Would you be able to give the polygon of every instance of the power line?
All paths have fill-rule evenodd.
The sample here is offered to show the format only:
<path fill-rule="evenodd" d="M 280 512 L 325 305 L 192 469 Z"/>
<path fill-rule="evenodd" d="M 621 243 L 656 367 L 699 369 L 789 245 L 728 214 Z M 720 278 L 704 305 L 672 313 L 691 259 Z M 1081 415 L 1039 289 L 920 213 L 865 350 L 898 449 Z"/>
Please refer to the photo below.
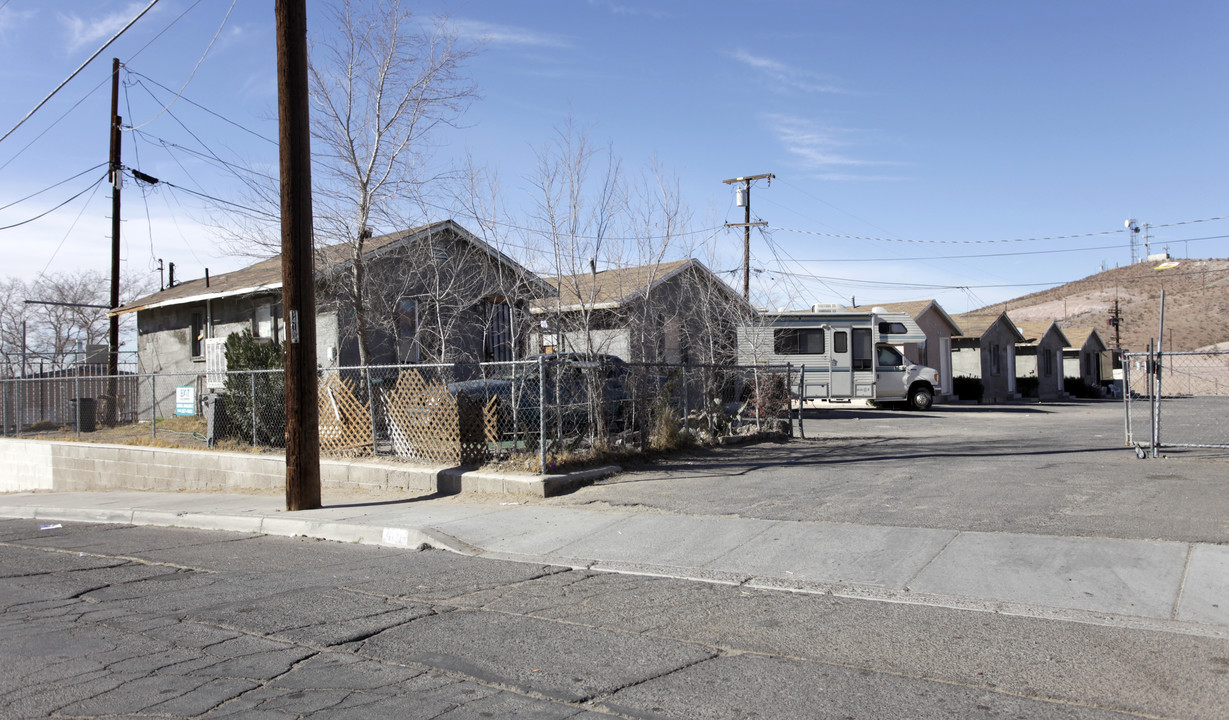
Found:
<path fill-rule="evenodd" d="M 104 175 L 90 185 L 59 204 L 35 216 L 25 220 L 5 226 L 0 226 L 0 231 L 15 228 L 29 223 L 39 219 L 51 213 L 76 199 L 94 187 L 106 177 L 105 173 Z"/>
<path fill-rule="evenodd" d="M 171 101 L 164 106 L 160 111 L 151 118 L 140 125 L 132 126 L 129 129 L 135 130 L 154 121 L 164 112 L 168 110 L 175 102 L 181 98 L 184 91 L 194 78 L 199 67 L 206 58 L 227 22 L 238 0 L 232 0 L 232 3 L 217 30 L 201 56 L 195 64 L 187 79 L 181 88 L 174 96 Z"/>
<path fill-rule="evenodd" d="M 893 262 L 956 259 L 987 258 L 1083 252 L 1112 249 L 1120 249 L 1121 245 L 1108 245 L 1077 248 L 1065 248 L 1061 249 L 956 255 L 942 255 L 922 257 L 889 257 L 867 258 L 836 258 L 794 259 L 794 262 L 823 262 L 827 263 L 838 262 L 846 263 L 851 262 Z M 1164 241 L 1168 243 L 1189 242 L 1229 238 L 1229 235 L 1216 235 L 1196 238 L 1176 239 Z"/>
<path fill-rule="evenodd" d="M 771 230 L 839 239 L 916 244 L 996 244 L 1041 241 L 1073 239 L 1111 235 L 1123 232 L 1116 230 L 1045 237 L 1038 237 L 986 240 L 928 240 L 872 237 L 837 234 L 806 230 L 777 227 L 773 226 Z M 1229 219 L 1229 215 L 1193 220 L 1181 221 L 1163 224 L 1150 224 L 1151 228 L 1171 227 Z"/>
<path fill-rule="evenodd" d="M 108 163 L 104 162 L 82 171 L 66 179 L 49 186 L 8 204 L 0 207 L 0 212 L 18 204 L 73 180 L 85 174 L 107 165 Z"/>
<path fill-rule="evenodd" d="M 29 119 L 69 82 L 79 74 L 91 62 L 152 8 L 160 0 L 150 0 L 149 4 L 96 51 L 83 63 L 55 88 L 8 131 L 0 139 L 0 143 L 6 139 Z"/>
<path fill-rule="evenodd" d="M 198 103 L 181 94 L 180 98 L 189 104 L 247 133 L 276 146 L 278 141 L 265 136 Z M 148 81 L 163 90 L 173 93 L 176 92 L 148 76 L 125 67 L 129 74 Z M 139 81 L 134 84 L 142 86 L 155 100 L 160 102 L 154 94 Z"/>

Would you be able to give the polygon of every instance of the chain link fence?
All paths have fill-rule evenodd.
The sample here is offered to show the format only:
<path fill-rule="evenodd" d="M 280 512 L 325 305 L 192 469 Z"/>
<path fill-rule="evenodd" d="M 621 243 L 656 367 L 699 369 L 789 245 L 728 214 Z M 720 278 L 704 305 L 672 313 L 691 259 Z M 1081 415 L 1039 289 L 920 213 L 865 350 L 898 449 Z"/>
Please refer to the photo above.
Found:
<path fill-rule="evenodd" d="M 329 368 L 319 373 L 317 410 L 321 455 L 336 457 L 369 457 L 452 464 L 504 462 L 533 471 L 593 461 L 612 455 L 674 449 L 695 442 L 713 444 L 757 432 L 793 433 L 794 408 L 790 391 L 800 378 L 793 367 L 628 364 L 614 357 L 562 354 L 514 362 Z M 0 412 L 5 436 L 94 434 L 82 439 L 274 451 L 284 446 L 286 422 L 282 370 L 206 373 L 104 376 L 80 372 L 66 377 L 14 378 L 0 380 Z"/>
<path fill-rule="evenodd" d="M 1155 457 L 1159 448 L 1229 448 L 1229 370 L 1229 351 L 1189 351 L 1185 352 L 1163 352 L 1125 353 L 1123 365 L 1126 443 L 1137 447 L 1141 453 L 1146 449 Z"/>

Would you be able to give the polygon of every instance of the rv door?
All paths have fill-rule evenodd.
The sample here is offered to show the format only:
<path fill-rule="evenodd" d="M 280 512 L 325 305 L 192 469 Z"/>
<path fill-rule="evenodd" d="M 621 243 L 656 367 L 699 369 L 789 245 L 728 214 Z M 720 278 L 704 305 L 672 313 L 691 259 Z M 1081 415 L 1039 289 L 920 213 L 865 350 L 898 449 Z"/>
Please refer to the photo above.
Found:
<path fill-rule="evenodd" d="M 830 371 L 831 397 L 838 398 L 848 398 L 852 396 L 853 388 L 853 381 L 851 357 L 851 347 L 848 329 L 832 330 L 832 337 L 830 359 Z"/>

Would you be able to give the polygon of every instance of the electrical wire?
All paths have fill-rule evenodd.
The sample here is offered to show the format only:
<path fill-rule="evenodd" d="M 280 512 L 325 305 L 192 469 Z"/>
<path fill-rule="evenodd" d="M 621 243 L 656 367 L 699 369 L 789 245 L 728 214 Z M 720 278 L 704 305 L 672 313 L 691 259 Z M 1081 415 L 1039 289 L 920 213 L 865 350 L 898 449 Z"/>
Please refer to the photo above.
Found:
<path fill-rule="evenodd" d="M 83 205 L 77 216 L 59 243 L 46 264 L 36 277 L 35 283 L 42 278 L 56 257 L 66 241 L 73 231 L 91 202 L 99 187 L 101 187 L 104 177 L 95 183 L 91 195 Z"/>
<path fill-rule="evenodd" d="M 106 173 L 90 185 L 59 204 L 35 216 L 19 222 L 4 226 L 0 226 L 0 231 L 7 230 L 25 225 L 35 221 L 57 210 L 71 202 L 95 187 L 101 181 L 106 179 Z"/>
<path fill-rule="evenodd" d="M 255 216 L 262 217 L 269 220 L 280 220 L 280 215 L 276 215 L 268 212 L 259 210 L 187 188 L 172 183 L 165 180 L 159 180 L 159 185 L 163 185 L 173 189 L 182 191 L 201 198 L 217 203 L 237 208 L 245 211 Z"/>
<path fill-rule="evenodd" d="M 22 155 L 48 132 L 62 121 L 86 100 L 110 81 L 110 73 L 101 81 L 47 127 L 16 153 L 2 164 L 0 164 L 0 170 L 4 169 L 15 160 Z M 128 59 L 134 59 L 139 56 L 189 12 L 199 4 L 202 0 L 197 0 L 187 8 Z"/>
<path fill-rule="evenodd" d="M 1064 248 L 1060 249 L 957 255 L 943 255 L 924 257 L 859 258 L 824 258 L 795 260 L 795 262 L 817 262 L 832 263 L 839 262 L 843 263 L 856 262 L 894 262 L 957 259 L 988 258 L 1084 252 L 1100 250 L 1107 250 L 1121 249 L 1122 245 L 1103 245 L 1078 248 Z M 1229 238 L 1229 234 L 1204 237 L 1168 240 L 1164 241 L 1169 244 L 1181 242 L 1189 242 Z"/>
<path fill-rule="evenodd" d="M 277 141 L 265 136 L 198 103 L 185 96 L 180 96 L 180 99 L 193 106 L 257 138 L 276 146 L 279 145 Z M 126 66 L 125 68 L 129 75 L 148 81 L 154 85 L 168 92 L 176 92 L 146 75 L 132 70 Z M 148 88 L 144 88 L 153 97 L 157 98 Z M 144 86 L 139 81 L 135 84 Z"/>
<path fill-rule="evenodd" d="M 49 186 L 8 204 L 0 207 L 0 212 L 11 207 L 57 187 L 95 170 L 108 165 L 106 161 L 80 172 L 66 179 Z"/>
<path fill-rule="evenodd" d="M 232 0 L 232 3 L 217 30 L 201 56 L 197 61 L 184 84 L 168 104 L 150 119 L 139 125 L 130 126 L 127 130 L 135 130 L 145 126 L 157 119 L 164 112 L 168 111 L 171 106 L 182 97 L 182 93 L 192 81 L 201 64 L 206 58 L 226 24 L 238 0 Z"/>
<path fill-rule="evenodd" d="M 0 144 L 26 122 L 69 82 L 74 78 L 100 54 L 159 2 L 159 0 L 150 0 L 149 4 L 122 28 L 99 48 L 83 63 L 55 88 L 8 131 L 0 139 Z"/>

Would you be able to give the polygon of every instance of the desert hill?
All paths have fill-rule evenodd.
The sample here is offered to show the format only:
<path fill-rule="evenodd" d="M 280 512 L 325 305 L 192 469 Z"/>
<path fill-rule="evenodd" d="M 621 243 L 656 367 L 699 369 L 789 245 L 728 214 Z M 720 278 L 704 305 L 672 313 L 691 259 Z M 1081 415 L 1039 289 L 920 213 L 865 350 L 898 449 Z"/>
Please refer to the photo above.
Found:
<path fill-rule="evenodd" d="M 1121 320 L 1120 327 L 1121 348 L 1132 351 L 1145 351 L 1149 340 L 1157 337 L 1160 291 L 1164 289 L 1166 293 L 1164 349 L 1168 351 L 1194 350 L 1229 343 L 1229 259 L 1174 259 L 1172 268 L 1158 262 L 1143 262 L 1106 271 L 1054 288 L 983 308 L 977 312 L 1006 312 L 1016 322 L 1057 321 L 1062 327 L 1083 326 L 1096 328 L 1108 346 L 1114 348 L 1114 328 L 1108 324 L 1116 297 L 1119 302 Z"/>

